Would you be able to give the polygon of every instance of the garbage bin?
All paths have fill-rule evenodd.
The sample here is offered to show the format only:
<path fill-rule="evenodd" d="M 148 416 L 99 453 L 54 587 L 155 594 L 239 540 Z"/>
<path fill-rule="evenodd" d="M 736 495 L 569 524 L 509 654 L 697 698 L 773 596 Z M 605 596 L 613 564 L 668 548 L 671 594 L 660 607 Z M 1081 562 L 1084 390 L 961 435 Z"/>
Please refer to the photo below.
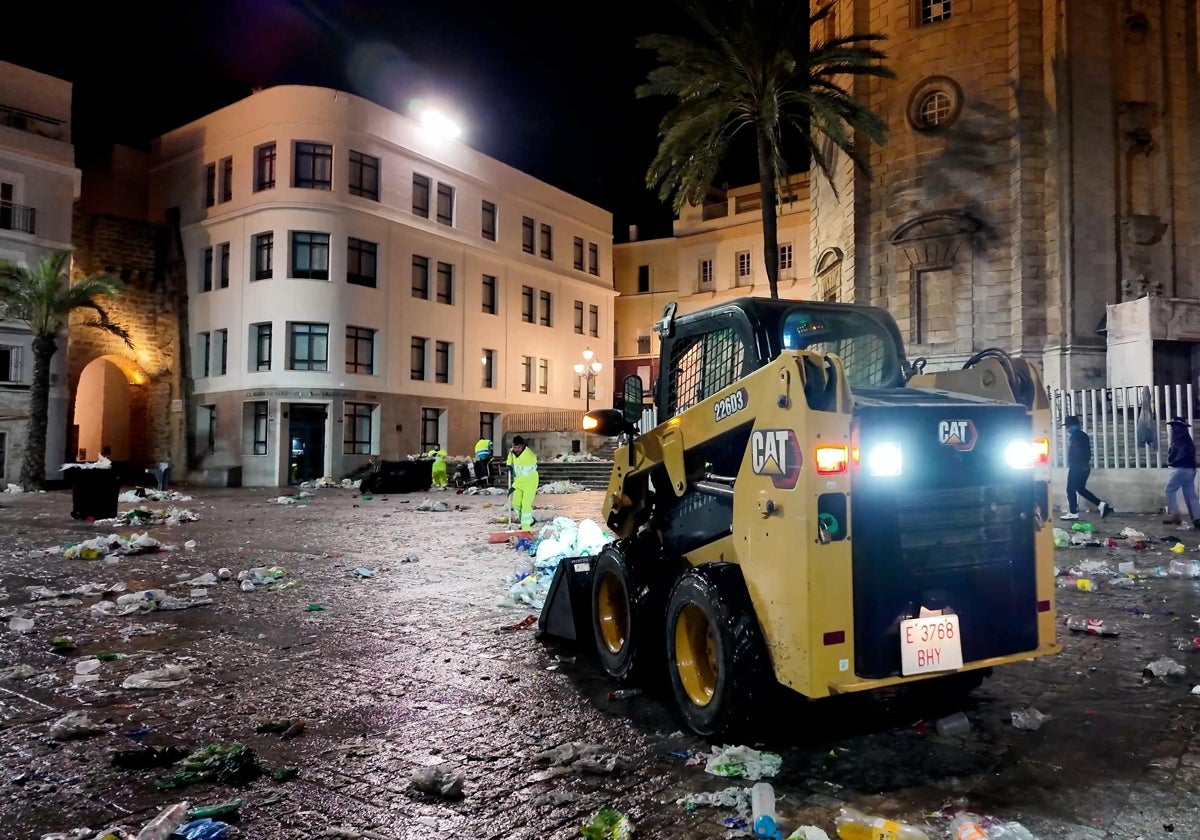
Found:
<path fill-rule="evenodd" d="M 363 480 L 360 489 L 366 493 L 407 493 L 428 490 L 432 482 L 432 460 L 419 460 L 413 461 L 381 461 L 375 471 Z"/>
<path fill-rule="evenodd" d="M 117 513 L 120 484 L 117 471 L 110 468 L 73 468 L 73 500 L 71 516 L 77 519 L 103 519 L 116 517 Z"/>

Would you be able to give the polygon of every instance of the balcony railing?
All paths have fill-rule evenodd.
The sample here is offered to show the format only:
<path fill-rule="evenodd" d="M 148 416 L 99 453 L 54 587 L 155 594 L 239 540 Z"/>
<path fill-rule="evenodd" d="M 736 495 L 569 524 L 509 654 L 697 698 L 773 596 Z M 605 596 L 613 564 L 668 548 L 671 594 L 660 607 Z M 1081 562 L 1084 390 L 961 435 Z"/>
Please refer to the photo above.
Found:
<path fill-rule="evenodd" d="M 0 125 L 18 130 L 27 132 L 55 140 L 65 141 L 67 137 L 67 124 L 62 120 L 45 115 L 6 105 L 0 103 Z"/>
<path fill-rule="evenodd" d="M 35 234 L 36 216 L 35 208 L 4 201 L 0 201 L 0 230 L 16 231 L 31 234 Z"/>

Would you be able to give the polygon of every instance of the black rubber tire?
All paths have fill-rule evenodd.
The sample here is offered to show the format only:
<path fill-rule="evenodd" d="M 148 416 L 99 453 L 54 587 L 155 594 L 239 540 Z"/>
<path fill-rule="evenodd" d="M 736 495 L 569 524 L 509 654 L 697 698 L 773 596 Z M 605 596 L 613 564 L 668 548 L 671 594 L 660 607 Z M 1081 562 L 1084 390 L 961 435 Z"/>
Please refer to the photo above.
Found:
<path fill-rule="evenodd" d="M 769 698 L 774 679 L 766 645 L 739 568 L 735 564 L 713 563 L 696 567 L 681 575 L 671 590 L 666 610 L 665 643 L 667 669 L 676 706 L 687 725 L 698 735 L 711 738 L 744 730 L 752 713 Z M 696 651 L 703 646 L 707 656 L 701 658 Z"/>
<path fill-rule="evenodd" d="M 601 667 L 611 677 L 623 683 L 638 681 L 647 675 L 661 652 L 662 617 L 669 583 L 660 580 L 661 559 L 645 541 L 625 539 L 611 543 L 602 550 L 593 569 L 591 600 L 592 624 L 596 651 Z"/>

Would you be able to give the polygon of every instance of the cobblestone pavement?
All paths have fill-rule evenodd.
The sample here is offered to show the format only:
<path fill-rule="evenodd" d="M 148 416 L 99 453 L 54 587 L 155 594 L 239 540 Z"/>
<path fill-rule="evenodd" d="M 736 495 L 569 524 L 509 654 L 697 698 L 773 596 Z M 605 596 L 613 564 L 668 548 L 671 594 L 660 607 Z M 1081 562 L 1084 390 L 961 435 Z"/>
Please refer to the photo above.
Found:
<path fill-rule="evenodd" d="M 211 803 L 242 795 L 241 836 L 267 839 L 329 836 L 521 838 L 576 838 L 579 826 L 602 804 L 627 812 L 644 838 L 725 837 L 731 810 L 677 805 L 686 793 L 720 790 L 731 783 L 685 763 L 683 754 L 711 746 L 685 733 L 656 691 L 616 702 L 588 658 L 522 631 L 497 633 L 532 612 L 502 605 L 518 553 L 488 542 L 501 497 L 431 494 L 457 510 L 417 512 L 423 494 L 362 499 L 353 490 L 318 489 L 309 505 L 270 504 L 280 490 L 196 490 L 190 503 L 200 521 L 142 529 L 178 550 L 101 562 L 42 555 L 39 550 L 112 531 L 69 519 L 69 493 L 0 496 L 0 667 L 32 665 L 33 677 L 0 679 L 0 823 L 12 839 L 118 822 L 135 828 L 172 802 Z M 757 746 L 782 753 L 784 770 L 774 779 L 783 825 L 816 824 L 833 834 L 832 816 L 843 801 L 873 813 L 928 823 L 931 838 L 949 837 L 944 809 L 962 806 L 1020 822 L 1042 839 L 1200 837 L 1200 752 L 1195 654 L 1174 649 L 1172 639 L 1200 635 L 1195 619 L 1200 580 L 1150 577 L 1123 588 L 1094 573 L 1098 591 L 1059 590 L 1060 614 L 1087 615 L 1120 625 L 1118 638 L 1064 634 L 1062 656 L 1001 669 L 963 704 L 951 707 L 907 692 L 786 706 L 772 712 Z M 278 565 L 300 584 L 276 591 L 241 592 L 236 581 L 207 587 L 213 604 L 180 611 L 104 617 L 90 608 L 99 598 L 30 600 L 29 586 L 63 590 L 90 583 L 162 588 L 210 570 Z M 110 754 L 136 745 L 124 733 L 145 729 L 150 746 L 249 743 L 267 768 L 299 767 L 299 777 L 283 783 L 266 776 L 243 787 L 210 782 L 165 792 L 154 786 L 173 769 L 123 770 L 110 766 Z M 1140 572 L 1197 556 L 1198 535 L 1161 526 L 1150 516 L 1116 516 L 1096 524 L 1103 537 L 1133 526 L 1151 537 L 1180 536 L 1190 553 L 1173 555 L 1160 540 L 1139 551 L 1129 547 L 1061 549 L 1059 564 L 1135 562 Z M 533 756 L 568 741 L 602 745 L 622 755 L 614 772 L 592 774 L 548 767 Z M 444 762 L 465 774 L 464 797 L 456 802 L 414 790 L 410 780 L 415 769 Z M 600 493 L 539 497 L 539 517 L 599 518 Z M 97 737 L 59 742 L 48 738 L 50 724 L 75 709 L 110 728 Z M 123 689 L 126 676 L 172 664 L 185 665 L 192 676 L 175 689 Z M 1166 654 L 1188 668 L 1180 681 L 1143 680 L 1143 666 Z M 941 737 L 932 722 L 957 707 L 966 711 L 972 730 L 963 736 Z M 100 664 L 97 681 L 73 686 L 76 663 L 101 652 L 126 655 Z M 301 718 L 307 726 L 297 738 L 255 732 L 260 720 Z M 1031 706 L 1052 717 L 1036 732 L 1013 728 L 1010 712 Z M 77 650 L 51 653 L 51 638 L 71 636 Z M 36 621 L 29 634 L 7 628 L 12 616 Z M 360 580 L 347 570 L 372 567 L 377 577 Z"/>

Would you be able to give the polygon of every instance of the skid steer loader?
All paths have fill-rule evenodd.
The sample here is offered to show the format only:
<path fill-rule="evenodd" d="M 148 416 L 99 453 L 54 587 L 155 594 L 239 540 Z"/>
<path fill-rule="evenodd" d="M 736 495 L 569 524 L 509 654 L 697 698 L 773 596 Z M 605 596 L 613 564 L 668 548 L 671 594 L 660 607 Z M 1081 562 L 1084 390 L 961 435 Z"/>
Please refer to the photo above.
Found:
<path fill-rule="evenodd" d="M 699 735 L 715 736 L 745 723 L 763 696 L 780 684 L 809 699 L 942 678 L 973 688 L 994 667 L 1057 653 L 1048 480 L 1051 415 L 1039 372 L 1029 363 L 999 350 L 981 350 L 957 370 L 923 373 L 924 360 L 907 361 L 898 328 L 887 311 L 863 305 L 743 297 L 683 316 L 669 303 L 656 327 L 661 341 L 656 427 L 640 435 L 633 424 L 642 412 L 642 383 L 636 375 L 625 380 L 625 407 L 586 413 L 583 430 L 620 439 L 602 512 L 615 537 L 595 558 L 562 561 L 541 616 L 542 635 L 577 635 L 560 629 L 569 614 L 605 671 L 618 682 L 638 682 L 665 666 L 680 716 Z"/>

